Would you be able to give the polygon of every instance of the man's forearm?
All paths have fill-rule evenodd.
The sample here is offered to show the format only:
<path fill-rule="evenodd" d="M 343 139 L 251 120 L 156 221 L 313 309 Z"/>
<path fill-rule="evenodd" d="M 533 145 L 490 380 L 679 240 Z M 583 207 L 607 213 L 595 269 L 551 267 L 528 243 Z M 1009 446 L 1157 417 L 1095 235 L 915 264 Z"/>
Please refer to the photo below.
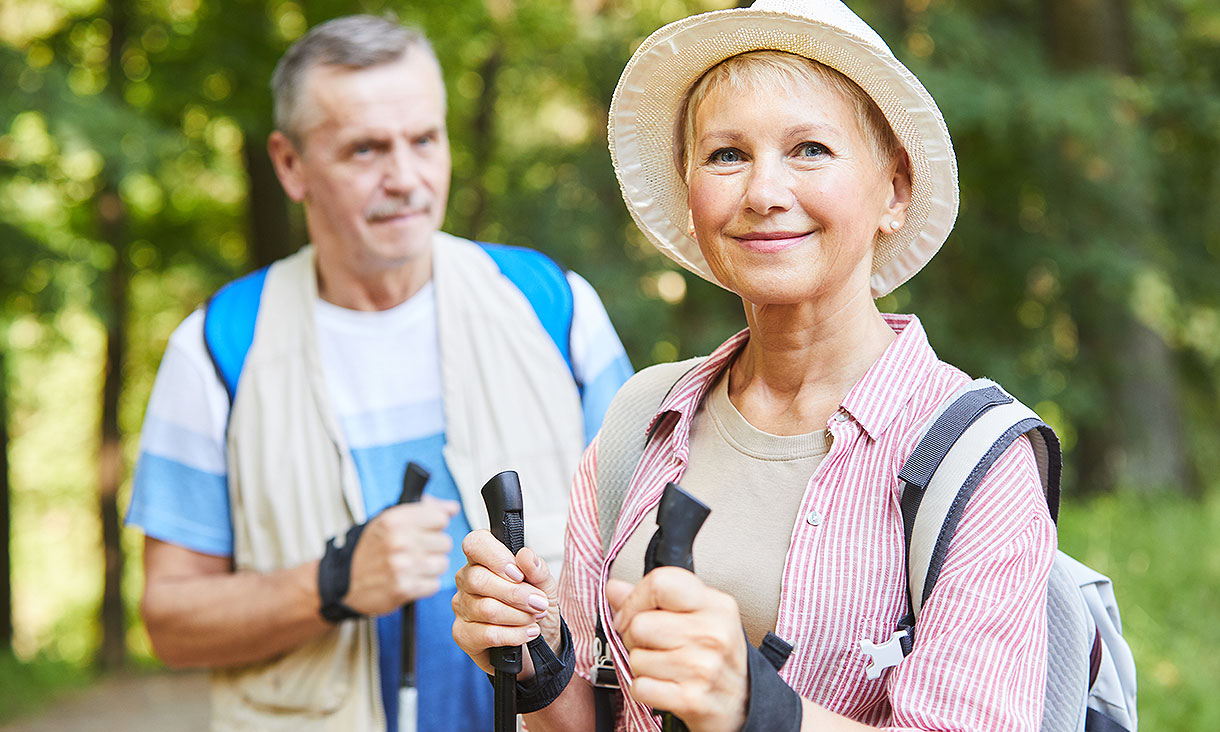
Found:
<path fill-rule="evenodd" d="M 241 665 L 265 660 L 294 649 L 325 632 L 331 626 L 320 615 L 317 588 L 317 560 L 292 568 L 268 573 L 244 572 L 185 576 L 163 576 L 149 579 L 143 602 L 143 615 L 157 655 L 170 667 Z"/>

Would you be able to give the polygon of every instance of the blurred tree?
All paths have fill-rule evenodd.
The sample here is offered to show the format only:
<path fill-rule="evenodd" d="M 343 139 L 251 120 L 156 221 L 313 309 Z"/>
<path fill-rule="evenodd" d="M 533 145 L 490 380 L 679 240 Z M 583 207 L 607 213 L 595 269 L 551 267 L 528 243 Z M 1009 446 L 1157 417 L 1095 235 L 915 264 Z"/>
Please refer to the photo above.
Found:
<path fill-rule="evenodd" d="M 241 107 L 232 111 L 242 126 L 242 147 L 248 190 L 247 214 L 250 224 L 250 262 L 255 268 L 265 266 L 297 250 L 304 242 L 302 225 L 294 225 L 288 200 L 280 185 L 266 148 L 266 141 L 272 129 L 269 80 L 280 50 L 279 45 L 267 42 L 273 36 L 267 13 L 251 12 L 246 24 L 259 37 L 254 47 L 262 50 L 252 61 L 256 71 L 241 85 L 242 91 L 235 100 Z"/>
<path fill-rule="evenodd" d="M 127 349 L 130 277 L 130 237 L 127 212 L 118 192 L 122 162 L 104 158 L 94 207 L 100 239 L 110 247 L 112 253 L 110 270 L 105 277 L 104 294 L 99 313 L 106 329 L 106 358 L 103 373 L 99 458 L 99 510 L 102 533 L 104 569 L 103 593 L 100 610 L 101 643 L 97 658 L 101 669 L 121 668 L 126 662 L 126 618 L 122 600 L 123 552 L 120 540 L 118 494 L 124 474 L 121 444 L 122 432 L 119 422 L 119 407 Z M 122 66 L 131 21 L 127 0 L 113 0 L 109 5 L 108 69 L 105 92 L 113 97 L 116 105 L 125 105 L 122 96 L 125 77 Z"/>
<path fill-rule="evenodd" d="M 248 199 L 248 216 L 250 224 L 250 261 L 254 268 L 266 266 L 298 249 L 303 243 L 299 228 L 293 226 L 287 197 L 284 193 L 265 148 L 256 143 L 261 140 L 265 140 L 269 132 L 266 126 L 243 129 L 242 136 L 244 142 L 242 150 L 249 190 Z"/>
<path fill-rule="evenodd" d="M 1196 476 L 1188 469 L 1176 359 L 1164 339 L 1123 307 L 1093 313 L 1094 317 L 1079 321 L 1080 337 L 1094 353 L 1120 355 L 1100 359 L 1094 366 L 1106 392 L 1116 396 L 1105 407 L 1106 418 L 1083 424 L 1079 432 L 1081 484 L 1099 491 L 1115 484 L 1117 477 L 1111 473 L 1120 463 L 1128 473 L 1126 481 L 1147 490 L 1176 490 L 1197 494 Z M 1126 0 L 1042 0 L 1046 42 L 1054 67 L 1072 72 L 1097 71 L 1112 73 L 1116 79 L 1137 77 L 1130 12 Z M 1110 139 L 1105 161 L 1114 171 L 1114 204 L 1127 211 L 1136 228 L 1112 232 L 1115 255 L 1142 269 L 1150 262 L 1148 248 L 1158 234 L 1153 188 L 1156 183 L 1154 161 L 1140 151 L 1147 141 L 1146 120 L 1131 114 L 1122 99 L 1116 95 L 1110 112 L 1126 127 L 1120 137 Z M 1096 293 L 1095 277 L 1087 289 Z"/>
<path fill-rule="evenodd" d="M 1138 0 L 1055 4 L 1008 0 L 984 0 L 974 3 L 880 0 L 864 9 L 937 99 L 955 140 L 963 202 L 955 231 L 928 269 L 881 302 L 886 309 L 914 309 L 924 317 L 934 343 L 947 360 L 1002 381 L 1046 416 L 1065 438 L 1074 491 L 1107 491 L 1120 486 L 1149 490 L 1195 490 L 1195 461 L 1203 454 L 1187 442 L 1188 434 L 1216 434 L 1218 419 L 1185 410 L 1196 399 L 1216 400 L 1215 357 L 1185 336 L 1185 317 L 1193 311 L 1199 332 L 1214 333 L 1215 288 L 1176 289 L 1170 282 L 1194 282 L 1205 272 L 1215 276 L 1218 258 L 1207 250 L 1198 212 L 1208 210 L 1215 195 L 1215 172 L 1195 173 L 1194 186 L 1179 178 L 1185 170 L 1215 162 L 1220 148 L 1216 127 L 1198 124 L 1181 109 L 1215 108 L 1218 88 L 1214 62 L 1209 71 L 1185 60 L 1192 56 L 1215 57 L 1215 32 L 1188 41 L 1187 28 L 1216 13 L 1188 0 L 1169 13 Z M 1208 361 L 1213 377 L 1191 380 L 1189 398 L 1181 380 L 1184 359 L 1198 363 Z M 1200 160 L 1161 154 L 1157 140 L 1168 138 L 1190 148 Z M 1169 119 L 1192 121 L 1176 125 L 1171 139 L 1163 130 Z"/>
<path fill-rule="evenodd" d="M 126 657 L 126 608 L 121 587 L 124 568 L 119 526 L 118 496 L 125 477 L 120 414 L 128 370 L 126 364 L 134 233 L 129 203 L 156 203 L 159 192 L 147 174 L 168 159 L 165 132 L 154 128 L 126 102 L 123 82 L 130 73 L 127 6 L 103 8 L 103 14 L 65 20 L 62 26 L 29 43 L 24 54 L 14 54 L 0 46 L 0 73 L 14 80 L 13 95 L 0 110 L 0 129 L 14 133 L 0 138 L 0 161 L 17 160 L 21 174 L 5 181 L 9 192 L 39 203 L 28 211 L 17 205 L 6 212 L 15 231 L 38 242 L 23 260 L 12 256 L 2 263 L 19 272 L 17 295 L 4 301 L 0 322 L 24 312 L 53 314 L 57 306 L 21 292 L 22 286 L 32 294 L 69 292 L 76 303 L 92 306 L 106 330 L 105 360 L 102 375 L 97 473 L 100 483 L 93 503 L 100 518 L 103 574 L 99 620 L 102 633 L 96 660 L 104 669 L 123 665 Z M 39 272 L 47 276 L 33 284 Z"/>
<path fill-rule="evenodd" d="M 12 488 L 9 456 L 11 445 L 9 394 L 10 390 L 8 329 L 15 318 L 35 312 L 52 309 L 59 304 L 61 292 L 52 282 L 42 280 L 38 273 L 48 263 L 48 253 L 45 244 L 18 228 L 0 220 L 0 292 L 6 295 L 0 302 L 0 655 L 11 653 L 14 630 L 12 567 Z M 0 179 L 11 175 L 11 167 L 0 162 Z M 0 110 L 0 126 L 12 120 Z M 6 74 L 0 71 L 0 81 L 5 81 Z M 0 70 L 6 67 L 0 55 Z"/>
<path fill-rule="evenodd" d="M 8 388 L 7 367 L 5 355 L 6 348 L 0 346 L 0 656 L 12 653 L 13 623 L 11 541 L 9 452 L 8 411 Z"/>
<path fill-rule="evenodd" d="M 52 310 L 61 303 L 61 291 L 51 279 L 43 276 L 57 259 L 42 242 L 20 228 L 0 220 L 0 308 L 0 655 L 11 653 L 14 628 L 12 570 L 12 488 L 9 456 L 11 445 L 9 394 L 9 328 L 17 317 Z M 0 86 L 15 84 L 17 69 L 12 58 L 0 48 Z M 0 150 L 0 180 L 7 180 L 23 166 L 9 162 Z M 0 131 L 9 127 L 19 110 L 0 107 Z"/>
<path fill-rule="evenodd" d="M 496 133 L 496 105 L 500 73 L 505 61 L 504 27 L 513 13 L 513 4 L 488 0 L 486 5 L 491 47 L 485 51 L 476 71 L 481 82 L 469 128 L 462 143 L 469 148 L 472 165 L 468 190 L 470 194 L 470 210 L 457 233 L 467 237 L 477 237 L 477 233 L 485 227 L 490 196 L 485 181 L 489 167 L 495 159 Z"/>

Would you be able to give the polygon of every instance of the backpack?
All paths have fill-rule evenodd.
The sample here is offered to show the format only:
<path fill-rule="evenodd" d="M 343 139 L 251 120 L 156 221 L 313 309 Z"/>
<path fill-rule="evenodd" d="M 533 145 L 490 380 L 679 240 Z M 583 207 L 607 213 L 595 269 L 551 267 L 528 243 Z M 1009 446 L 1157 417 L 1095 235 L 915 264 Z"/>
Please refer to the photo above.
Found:
<path fill-rule="evenodd" d="M 520 247 L 478 242 L 479 246 L 493 259 L 500 270 L 526 297 L 543 327 L 566 362 L 579 391 L 583 394 L 583 385 L 576 376 L 571 357 L 570 339 L 574 308 L 573 294 L 564 269 L 548 256 L 536 250 Z M 205 347 L 232 404 L 246 356 L 253 342 L 256 321 L 268 267 L 264 267 L 225 285 L 208 300 L 205 311 L 204 332 Z"/>
<path fill-rule="evenodd" d="M 938 411 L 899 474 L 904 487 L 901 505 L 907 542 L 909 615 L 901 620 L 889 648 L 862 648 L 878 661 L 886 650 L 899 654 L 884 665 L 893 665 L 909 654 L 916 640 L 918 611 L 932 591 L 965 505 L 995 459 L 1022 434 L 1030 435 L 1051 516 L 1057 520 L 1061 453 L 1055 433 L 1029 409 L 991 382 L 981 378 L 964 387 Z M 1137 732 L 1135 665 L 1132 654 L 1121 634 L 1121 622 L 1110 580 L 1059 551 L 1047 581 L 1048 656 L 1042 732 Z M 639 372 L 618 393 L 608 409 L 598 440 L 598 516 L 603 552 L 607 550 L 628 487 L 650 436 L 642 430 L 675 383 L 703 359 L 692 360 L 658 365 Z M 595 653 L 594 679 L 605 676 L 609 653 Z"/>

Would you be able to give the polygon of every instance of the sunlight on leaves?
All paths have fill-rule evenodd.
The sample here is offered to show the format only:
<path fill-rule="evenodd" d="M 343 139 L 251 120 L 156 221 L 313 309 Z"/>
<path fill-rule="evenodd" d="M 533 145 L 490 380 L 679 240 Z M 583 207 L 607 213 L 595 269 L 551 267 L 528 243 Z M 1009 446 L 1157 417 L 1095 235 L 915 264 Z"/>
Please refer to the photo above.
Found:
<path fill-rule="evenodd" d="M 307 22 L 300 6 L 294 2 L 282 2 L 277 4 L 273 4 L 268 11 L 277 32 L 281 40 L 288 42 L 295 40 L 304 34 L 307 29 Z"/>
<path fill-rule="evenodd" d="M 162 210 L 164 203 L 164 191 L 154 177 L 145 173 L 131 173 L 124 177 L 120 183 L 120 193 L 124 202 L 136 215 L 146 217 L 155 215 Z"/>
<path fill-rule="evenodd" d="M 18 165 L 47 162 L 56 151 L 55 145 L 48 131 L 45 119 L 39 112 L 20 112 L 14 119 L 10 129 L 12 155 L 8 158 Z"/>
<path fill-rule="evenodd" d="M 1173 335 L 1179 308 L 1173 287 L 1165 273 L 1157 269 L 1145 268 L 1136 275 L 1131 294 L 1131 306 L 1137 317 L 1146 325 L 1165 337 Z"/>
<path fill-rule="evenodd" d="M 104 162 L 100 154 L 90 148 L 80 148 L 66 151 L 59 159 L 60 170 L 70 179 L 74 181 L 85 181 L 96 177 L 102 170 Z"/>

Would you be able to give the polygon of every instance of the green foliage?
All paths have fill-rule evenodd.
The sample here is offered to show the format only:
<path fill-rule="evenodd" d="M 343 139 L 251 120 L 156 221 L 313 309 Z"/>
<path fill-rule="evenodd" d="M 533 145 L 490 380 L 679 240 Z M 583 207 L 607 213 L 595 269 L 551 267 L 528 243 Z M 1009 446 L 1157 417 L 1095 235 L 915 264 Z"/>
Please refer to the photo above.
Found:
<path fill-rule="evenodd" d="M 26 662 L 19 662 L 13 656 L 0 652 L 0 724 L 47 707 L 60 697 L 82 687 L 92 678 L 77 665 L 41 656 Z"/>
<path fill-rule="evenodd" d="M 1215 403 L 1220 387 L 1220 302 L 1215 282 L 1220 270 L 1220 130 L 1215 124 L 1220 95 L 1216 6 L 1197 3 L 1132 3 L 1131 74 L 1100 67 L 1066 70 L 1055 63 L 1048 38 L 1046 4 L 998 0 L 978 3 L 907 3 L 903 33 L 883 32 L 939 102 L 953 136 L 960 169 L 962 204 L 956 230 L 929 267 L 881 304 L 920 313 L 941 356 L 971 372 L 997 378 L 1051 420 L 1063 436 L 1074 490 L 1102 490 L 1139 474 L 1133 468 L 1152 462 L 1146 446 L 1168 433 L 1182 432 L 1201 443 L 1220 435 L 1220 421 L 1194 406 Z M 1216 463 L 1200 449 L 1187 449 L 1197 473 L 1206 474 Z M 1140 332 L 1166 355 L 1139 363 Z M 1167 384 L 1156 409 L 1143 383 Z M 1147 416 L 1168 411 L 1173 415 L 1162 424 Z M 1075 449 L 1087 435 L 1092 452 Z M 1190 471 L 1174 478 L 1189 485 Z"/>
<path fill-rule="evenodd" d="M 1203 504 L 1178 498 L 1151 499 L 1128 492 L 1064 506 L 1060 519 L 1060 548 L 1112 578 L 1122 615 L 1124 636 L 1128 639 L 1136 658 L 1138 678 L 1138 705 L 1141 729 L 1182 732 L 1220 727 L 1220 708 L 1215 695 L 1215 683 L 1220 677 L 1220 662 L 1208 641 L 1220 612 L 1220 547 L 1214 539 L 1215 527 L 1220 524 L 1220 497 L 1214 490 Z"/>

